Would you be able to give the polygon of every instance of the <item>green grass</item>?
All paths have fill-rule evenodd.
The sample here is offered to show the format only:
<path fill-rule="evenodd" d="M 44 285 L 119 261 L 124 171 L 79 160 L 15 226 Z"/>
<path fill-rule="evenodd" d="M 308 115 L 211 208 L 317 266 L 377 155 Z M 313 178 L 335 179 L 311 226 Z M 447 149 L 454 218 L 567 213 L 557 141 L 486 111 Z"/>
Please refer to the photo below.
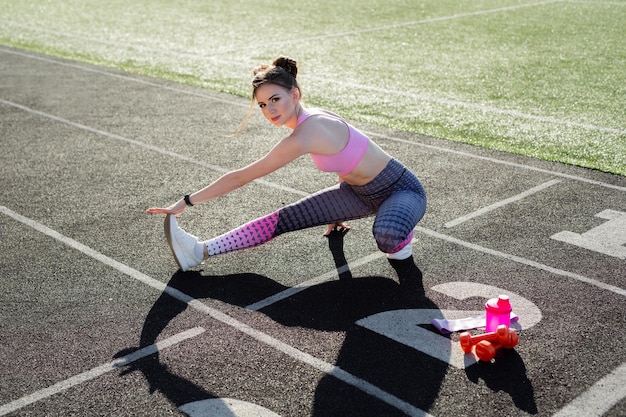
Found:
<path fill-rule="evenodd" d="M 61 2 L 0 0 L 0 44 L 107 66 L 248 97 L 251 69 L 260 62 L 267 62 L 279 54 L 288 54 L 299 60 L 305 96 L 309 105 L 322 105 L 352 119 L 538 158 L 626 175 L 626 24 L 626 1 L 557 1 L 549 2 L 485 0 L 468 1 L 366 0 L 309 2 L 265 0 L 235 0 L 230 2 L 183 0 L 122 1 L 68 0 Z"/>

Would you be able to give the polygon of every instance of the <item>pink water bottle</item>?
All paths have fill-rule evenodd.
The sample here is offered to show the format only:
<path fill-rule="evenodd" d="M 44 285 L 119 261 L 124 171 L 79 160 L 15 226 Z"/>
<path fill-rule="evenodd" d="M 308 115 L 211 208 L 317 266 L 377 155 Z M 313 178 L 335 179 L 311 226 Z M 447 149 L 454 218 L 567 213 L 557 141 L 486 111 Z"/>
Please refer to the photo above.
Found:
<path fill-rule="evenodd" d="M 498 326 L 504 324 L 508 329 L 510 326 L 510 314 L 512 310 L 509 297 L 505 295 L 499 295 L 498 298 L 489 299 L 485 304 L 486 318 L 486 332 L 495 332 Z"/>

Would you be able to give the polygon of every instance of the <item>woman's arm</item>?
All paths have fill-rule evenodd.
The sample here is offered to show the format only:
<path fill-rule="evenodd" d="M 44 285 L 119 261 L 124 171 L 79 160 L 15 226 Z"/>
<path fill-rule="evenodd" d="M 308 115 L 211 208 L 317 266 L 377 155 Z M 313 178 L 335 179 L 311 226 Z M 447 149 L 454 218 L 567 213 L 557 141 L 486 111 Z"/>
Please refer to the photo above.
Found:
<path fill-rule="evenodd" d="M 265 176 L 286 165 L 304 154 L 302 147 L 295 137 L 291 136 L 286 138 L 273 147 L 270 152 L 260 159 L 245 167 L 227 173 L 211 184 L 195 193 L 190 195 L 190 200 L 193 204 L 197 204 L 212 200 L 229 193 L 234 190 L 243 186 L 252 181 Z"/>
<path fill-rule="evenodd" d="M 282 167 L 308 152 L 296 136 L 291 135 L 277 144 L 263 157 L 251 164 L 243 168 L 226 173 L 209 185 L 198 191 L 190 195 L 189 201 L 194 205 L 209 201 L 229 193 L 256 179 L 260 178 Z M 154 207 L 145 210 L 149 213 L 154 214 L 158 213 L 179 215 L 186 209 L 186 203 L 181 199 L 172 205 L 164 208 Z"/>

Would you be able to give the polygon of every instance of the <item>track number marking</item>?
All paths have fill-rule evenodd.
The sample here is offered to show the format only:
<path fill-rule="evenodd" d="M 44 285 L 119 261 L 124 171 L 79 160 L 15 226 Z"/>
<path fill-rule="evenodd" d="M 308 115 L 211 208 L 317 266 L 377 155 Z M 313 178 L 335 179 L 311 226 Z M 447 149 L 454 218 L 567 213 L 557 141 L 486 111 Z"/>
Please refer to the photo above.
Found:
<path fill-rule="evenodd" d="M 178 408 L 190 417 L 280 417 L 279 415 L 267 409 L 257 405 L 235 399 L 225 398 L 215 398 L 184 404 Z"/>
<path fill-rule="evenodd" d="M 405 309 L 384 312 L 373 315 L 357 321 L 359 325 L 449 364 L 459 369 L 463 369 L 476 363 L 478 359 L 472 354 L 464 354 L 459 344 L 446 337 L 419 326 L 430 324 L 433 318 L 457 319 L 481 314 L 481 311 L 446 310 L 430 309 Z M 507 294 L 510 298 L 515 313 L 520 317 L 518 322 L 510 326 L 518 329 L 531 327 L 538 323 L 542 317 L 541 311 L 534 303 L 518 295 L 497 287 L 483 284 L 467 282 L 451 282 L 431 287 L 436 291 L 457 299 L 461 300 L 471 297 L 493 298 L 500 294 Z"/>
<path fill-rule="evenodd" d="M 552 236 L 552 239 L 578 246 L 583 248 L 601 253 L 621 259 L 626 259 L 626 213 L 613 210 L 604 210 L 595 216 L 609 221 L 584 233 L 580 234 L 568 231 L 563 231 Z"/>

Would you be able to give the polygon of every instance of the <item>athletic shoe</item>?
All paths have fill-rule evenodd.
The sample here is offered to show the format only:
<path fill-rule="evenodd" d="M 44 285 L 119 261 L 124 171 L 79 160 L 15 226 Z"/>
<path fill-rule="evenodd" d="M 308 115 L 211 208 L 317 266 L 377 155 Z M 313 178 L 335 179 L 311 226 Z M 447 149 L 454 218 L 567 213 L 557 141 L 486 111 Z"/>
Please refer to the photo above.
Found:
<path fill-rule="evenodd" d="M 388 259 L 401 260 L 403 260 L 408 258 L 413 255 L 412 254 L 412 241 L 408 241 L 410 242 L 399 251 L 394 253 L 387 253 L 386 255 Z"/>
<path fill-rule="evenodd" d="M 202 244 L 197 237 L 186 232 L 177 225 L 176 217 L 174 215 L 168 214 L 165 219 L 164 227 L 166 238 L 176 261 L 182 271 L 186 271 L 202 263 L 203 261 L 203 257 L 196 254 L 196 250 L 197 246 Z"/>

